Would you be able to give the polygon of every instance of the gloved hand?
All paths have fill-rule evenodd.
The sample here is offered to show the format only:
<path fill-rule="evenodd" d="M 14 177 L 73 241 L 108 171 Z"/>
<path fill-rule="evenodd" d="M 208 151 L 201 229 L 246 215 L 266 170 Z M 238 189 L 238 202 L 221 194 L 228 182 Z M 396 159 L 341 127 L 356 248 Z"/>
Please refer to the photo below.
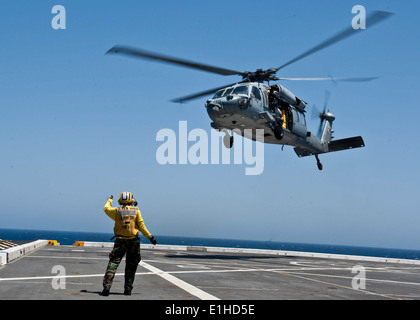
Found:
<path fill-rule="evenodd" d="M 156 239 L 152 236 L 149 240 L 153 245 L 156 245 L 157 243 Z"/>
<path fill-rule="evenodd" d="M 109 198 L 109 199 L 113 199 L 113 195 L 112 194 Z"/>

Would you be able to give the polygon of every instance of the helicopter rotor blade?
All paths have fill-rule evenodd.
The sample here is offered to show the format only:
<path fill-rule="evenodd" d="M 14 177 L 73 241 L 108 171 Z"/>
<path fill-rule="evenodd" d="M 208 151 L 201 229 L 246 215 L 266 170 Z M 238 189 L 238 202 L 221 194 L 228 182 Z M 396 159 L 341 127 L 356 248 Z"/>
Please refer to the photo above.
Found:
<path fill-rule="evenodd" d="M 317 137 L 321 138 L 322 131 L 323 127 L 324 119 L 321 117 L 320 125 L 319 125 L 317 133 Z"/>
<path fill-rule="evenodd" d="M 245 73 L 241 72 L 212 66 L 189 61 L 177 58 L 150 52 L 125 46 L 119 46 L 117 45 L 107 51 L 107 54 L 123 54 L 134 57 L 144 59 L 155 60 L 166 63 L 173 64 L 214 73 L 227 76 L 228 75 L 242 75 Z"/>
<path fill-rule="evenodd" d="M 215 93 L 216 92 L 227 87 L 229 87 L 242 82 L 237 82 L 230 84 L 204 91 L 194 94 L 179 98 L 178 98 L 171 100 L 171 102 L 180 103 L 182 103 L 199 98 L 203 96 L 204 96 Z"/>
<path fill-rule="evenodd" d="M 275 69 L 277 71 L 285 67 L 302 59 L 311 55 L 328 47 L 360 32 L 360 30 L 356 30 L 351 26 L 347 28 L 328 39 L 316 46 L 298 56 L 279 67 Z M 369 28 L 391 17 L 393 13 L 382 11 L 375 11 L 367 17 L 366 22 L 368 28 Z"/>
<path fill-rule="evenodd" d="M 321 137 L 322 130 L 323 128 L 323 124 L 325 120 L 325 115 L 327 104 L 325 104 L 322 112 L 318 109 L 316 105 L 315 104 L 312 108 L 311 117 L 314 121 L 315 118 L 319 118 L 320 120 L 320 121 L 317 132 L 317 136 L 320 137 Z"/>
<path fill-rule="evenodd" d="M 323 112 L 325 115 L 325 112 L 331 97 L 331 92 L 328 90 L 326 90 L 324 94 L 324 108 Z"/>
<path fill-rule="evenodd" d="M 311 119 L 313 120 L 320 117 L 321 112 L 316 105 L 313 105 L 312 108 L 311 115 Z"/>
<path fill-rule="evenodd" d="M 366 82 L 378 79 L 378 77 L 370 77 L 362 78 L 364 77 L 354 78 L 338 78 L 331 77 L 327 78 L 278 78 L 278 80 L 289 81 L 324 81 L 343 82 Z"/>
<path fill-rule="evenodd" d="M 331 93 L 329 90 L 325 90 L 324 97 L 324 103 L 323 110 L 321 113 L 320 111 L 315 104 L 314 107 L 313 105 L 311 115 L 312 119 L 318 118 L 320 119 L 320 123 L 317 132 L 317 136 L 320 137 L 321 137 L 323 126 L 325 119 L 325 113 L 327 109 L 331 97 Z"/>

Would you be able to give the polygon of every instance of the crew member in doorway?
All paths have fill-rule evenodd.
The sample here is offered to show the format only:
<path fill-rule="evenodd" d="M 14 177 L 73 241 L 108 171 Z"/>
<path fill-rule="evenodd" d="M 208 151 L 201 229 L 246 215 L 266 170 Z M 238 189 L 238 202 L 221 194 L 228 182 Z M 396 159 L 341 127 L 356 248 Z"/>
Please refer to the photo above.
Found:
<path fill-rule="evenodd" d="M 269 90 L 267 90 L 269 109 L 274 115 L 275 119 L 274 124 L 275 134 L 276 136 L 280 141 L 283 136 L 283 128 L 284 118 L 282 113 L 280 110 L 281 105 L 282 101 L 279 94 L 279 89 L 277 85 L 272 85 Z"/>
<path fill-rule="evenodd" d="M 268 98 L 269 106 L 270 111 L 275 112 L 275 108 L 279 105 L 281 100 L 279 96 L 279 90 L 277 86 L 276 85 L 272 85 L 269 90 L 266 91 L 266 94 Z"/>
<path fill-rule="evenodd" d="M 103 287 L 102 296 L 108 296 L 117 269 L 124 255 L 126 255 L 125 282 L 124 287 L 124 295 L 131 295 L 136 271 L 141 258 L 140 251 L 140 242 L 139 231 L 155 245 L 157 242 L 147 229 L 141 216 L 140 210 L 136 207 L 137 203 L 131 192 L 122 192 L 118 201 L 120 207 L 112 207 L 113 199 L 112 195 L 108 198 L 104 208 L 106 214 L 115 221 L 114 232 L 116 238 L 113 249 L 109 256 L 109 261 L 103 281 Z"/>

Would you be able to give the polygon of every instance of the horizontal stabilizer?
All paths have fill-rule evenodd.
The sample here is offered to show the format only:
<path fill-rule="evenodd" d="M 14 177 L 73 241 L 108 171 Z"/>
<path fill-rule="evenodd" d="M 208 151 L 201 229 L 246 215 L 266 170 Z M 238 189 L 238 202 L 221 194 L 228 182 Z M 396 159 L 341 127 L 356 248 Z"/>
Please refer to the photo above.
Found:
<path fill-rule="evenodd" d="M 344 150 L 358 148 L 365 147 L 365 145 L 362 137 L 360 136 L 356 137 L 338 140 L 330 141 L 329 144 L 329 152 L 341 151 Z"/>
<path fill-rule="evenodd" d="M 358 148 L 365 147 L 365 145 L 362 137 L 358 136 L 360 137 L 356 137 L 338 140 L 334 140 L 329 142 L 328 145 L 329 150 L 328 148 L 327 154 L 329 152 L 333 152 L 345 150 Z M 306 149 L 299 147 L 295 147 L 294 150 L 298 156 L 299 157 L 305 157 L 312 156 L 318 154 L 327 153 L 325 152 L 314 153 Z"/>

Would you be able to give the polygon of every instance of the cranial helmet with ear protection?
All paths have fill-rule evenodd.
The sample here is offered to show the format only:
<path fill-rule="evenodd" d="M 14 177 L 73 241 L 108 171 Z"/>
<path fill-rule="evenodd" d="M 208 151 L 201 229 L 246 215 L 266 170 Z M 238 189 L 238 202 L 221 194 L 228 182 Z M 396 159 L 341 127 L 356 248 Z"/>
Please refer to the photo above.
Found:
<path fill-rule="evenodd" d="M 133 203 L 134 202 L 134 198 L 132 193 L 130 192 L 122 192 L 118 201 L 119 204 L 122 205 L 129 205 Z"/>

